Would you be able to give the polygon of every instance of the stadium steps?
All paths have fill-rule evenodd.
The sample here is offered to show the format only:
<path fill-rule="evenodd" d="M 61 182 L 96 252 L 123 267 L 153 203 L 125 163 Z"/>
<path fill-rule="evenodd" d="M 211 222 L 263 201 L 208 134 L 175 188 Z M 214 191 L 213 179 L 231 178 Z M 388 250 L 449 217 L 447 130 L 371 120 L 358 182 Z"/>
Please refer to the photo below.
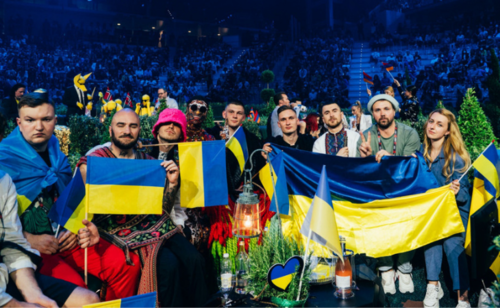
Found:
<path fill-rule="evenodd" d="M 386 58 L 391 54 L 397 55 L 399 51 L 404 54 L 408 49 L 412 52 L 418 51 L 422 58 L 422 68 L 429 64 L 433 57 L 432 55 L 440 51 L 436 48 L 417 48 L 414 46 L 391 46 L 380 52 L 379 65 L 369 61 L 372 51 L 367 40 L 354 43 L 350 64 L 350 70 L 349 74 L 350 78 L 349 85 L 349 100 L 352 105 L 356 100 L 360 100 L 363 105 L 366 105 L 368 101 L 368 95 L 366 91 L 366 84 L 363 80 L 363 71 L 373 77 L 377 74 L 381 79 L 385 70 L 382 66 L 382 62 L 385 62 Z M 395 77 L 400 73 L 404 76 L 404 70 L 397 67 L 390 73 Z"/>
<path fill-rule="evenodd" d="M 214 76 L 213 79 L 213 84 L 215 85 L 220 77 L 224 67 L 228 68 L 232 68 L 234 65 L 239 59 L 244 52 L 245 52 L 246 48 L 238 48 L 233 55 L 222 67 Z"/>
<path fill-rule="evenodd" d="M 284 84 L 284 75 L 287 67 L 290 61 L 293 56 L 294 55 L 293 50 L 291 47 L 291 43 L 288 43 L 285 50 L 285 53 L 282 58 L 279 61 L 278 60 L 274 66 L 273 71 L 275 74 L 275 83 L 280 84 Z"/>

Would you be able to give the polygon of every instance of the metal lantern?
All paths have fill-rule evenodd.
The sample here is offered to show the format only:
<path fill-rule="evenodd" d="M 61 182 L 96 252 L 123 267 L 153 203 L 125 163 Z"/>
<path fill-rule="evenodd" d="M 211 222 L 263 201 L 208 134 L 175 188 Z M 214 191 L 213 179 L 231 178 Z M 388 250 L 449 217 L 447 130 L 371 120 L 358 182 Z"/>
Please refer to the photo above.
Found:
<path fill-rule="evenodd" d="M 244 180 L 243 193 L 240 194 L 237 200 L 234 213 L 233 234 L 240 238 L 249 238 L 258 237 L 261 233 L 260 219 L 259 198 L 253 191 L 251 171 L 253 169 L 252 158 L 255 153 L 263 150 L 258 149 L 253 152 L 250 157 L 250 162 L 251 166 L 250 169 L 246 169 L 244 175 Z"/>
<path fill-rule="evenodd" d="M 234 217 L 233 232 L 235 236 L 242 238 L 250 238 L 257 237 L 261 234 L 260 221 L 259 199 L 257 194 L 253 193 L 253 189 L 252 184 L 249 182 L 244 185 L 243 191 L 236 202 Z"/>

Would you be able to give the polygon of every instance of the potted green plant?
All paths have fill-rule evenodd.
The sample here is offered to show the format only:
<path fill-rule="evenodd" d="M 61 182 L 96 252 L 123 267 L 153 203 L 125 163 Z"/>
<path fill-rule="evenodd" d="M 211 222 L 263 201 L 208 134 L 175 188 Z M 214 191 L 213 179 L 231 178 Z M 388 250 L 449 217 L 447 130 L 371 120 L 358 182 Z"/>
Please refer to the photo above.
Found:
<path fill-rule="evenodd" d="M 300 272 L 295 273 L 288 287 L 285 291 L 280 291 L 271 287 L 268 283 L 268 272 L 271 267 L 276 264 L 280 264 L 285 265 L 288 259 L 294 256 L 304 256 L 304 251 L 303 246 L 290 237 L 283 237 L 279 225 L 279 221 L 276 215 L 271 220 L 269 232 L 263 236 L 261 245 L 255 247 L 249 252 L 250 266 L 250 271 L 247 277 L 249 284 L 248 290 L 255 296 L 252 300 L 259 301 L 264 301 L 269 300 L 273 303 L 281 307 L 293 307 L 304 306 L 309 294 L 309 283 L 311 271 L 309 266 L 309 262 L 304 262 L 305 269 L 303 279 L 302 288 L 300 294 L 299 301 L 296 301 L 299 290 L 300 276 Z"/>

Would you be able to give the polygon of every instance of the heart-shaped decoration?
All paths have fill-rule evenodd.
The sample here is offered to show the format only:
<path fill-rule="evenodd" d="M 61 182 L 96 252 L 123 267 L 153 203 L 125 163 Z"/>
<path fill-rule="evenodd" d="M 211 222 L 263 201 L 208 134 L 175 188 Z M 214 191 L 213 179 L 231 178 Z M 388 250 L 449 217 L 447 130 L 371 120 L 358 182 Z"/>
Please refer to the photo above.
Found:
<path fill-rule="evenodd" d="M 304 264 L 302 257 L 298 256 L 294 256 L 287 260 L 284 266 L 281 264 L 276 264 L 271 267 L 268 273 L 268 281 L 269 285 L 276 289 L 280 291 L 286 291 L 292 280 L 294 274 L 301 272 Z"/>

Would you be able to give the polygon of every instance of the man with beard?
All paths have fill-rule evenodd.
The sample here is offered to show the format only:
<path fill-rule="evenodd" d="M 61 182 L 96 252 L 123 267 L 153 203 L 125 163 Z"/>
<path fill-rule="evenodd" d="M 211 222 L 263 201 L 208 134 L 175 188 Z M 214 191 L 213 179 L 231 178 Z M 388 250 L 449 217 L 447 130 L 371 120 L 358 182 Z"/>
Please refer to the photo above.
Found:
<path fill-rule="evenodd" d="M 306 151 L 312 151 L 315 139 L 311 135 L 307 134 L 300 134 L 298 131 L 299 121 L 296 113 L 294 109 L 290 106 L 286 105 L 287 106 L 282 106 L 278 109 L 277 114 L 279 120 L 278 124 L 283 133 L 283 136 L 272 137 L 267 139 L 268 143 L 264 145 L 263 149 L 268 152 L 273 151 L 269 143 L 273 143 L 282 146 L 290 147 Z M 263 157 L 267 159 L 267 156 L 263 153 Z"/>
<path fill-rule="evenodd" d="M 375 156 L 376 161 L 380 163 L 384 156 L 408 156 L 413 154 L 420 149 L 420 140 L 418 134 L 413 128 L 398 122 L 394 121 L 395 113 L 399 108 L 399 104 L 392 96 L 385 94 L 381 94 L 373 97 L 368 104 L 368 109 L 374 117 L 376 124 L 362 134 L 361 138 L 358 142 L 359 154 L 362 157 Z M 394 262 L 392 256 L 384 257 L 378 259 L 378 267 L 382 277 L 382 282 L 385 293 L 396 294 L 395 280 L 399 278 L 399 289 L 401 293 L 413 293 L 414 287 L 411 275 L 412 269 L 411 261 L 414 255 L 414 250 L 397 255 L 398 263 L 397 261 L 398 269 L 396 274 L 394 270 Z"/>
<path fill-rule="evenodd" d="M 160 307 L 180 306 L 203 306 L 208 298 L 208 292 L 204 277 L 205 270 L 204 261 L 180 234 L 182 230 L 175 225 L 168 214 L 171 213 L 179 193 L 179 168 L 173 160 L 168 160 L 161 163 L 167 173 L 163 201 L 163 215 L 94 215 L 94 221 L 101 231 L 103 238 L 109 238 L 123 249 L 126 255 L 132 255 L 128 250 L 133 249 L 141 255 L 142 265 L 143 270 L 139 290 L 140 294 L 156 291 Z M 104 147 L 96 150 L 88 156 L 126 159 L 156 159 L 144 153 L 135 151 L 141 128 L 138 115 L 132 109 L 123 109 L 114 115 L 109 130 L 112 142 L 110 147 Z M 78 165 L 85 180 L 87 170 L 87 157 L 82 157 Z M 171 130 L 167 140 L 175 137 L 177 130 Z M 138 266 L 141 261 L 137 260 L 133 262 Z M 181 137 L 177 136 L 176 141 Z M 192 292 L 197 296 L 192 296 Z"/>
<path fill-rule="evenodd" d="M 346 157 L 356 157 L 357 151 L 357 143 L 360 137 L 359 134 L 344 127 L 342 119 L 343 119 L 344 115 L 339 105 L 332 101 L 322 104 L 321 109 L 320 108 L 323 122 L 328 129 L 328 132 L 319 137 L 314 143 L 313 152 L 331 155 L 334 155 Z"/>
<path fill-rule="evenodd" d="M 221 131 L 221 138 L 227 141 L 231 138 L 238 129 L 243 130 L 246 140 L 248 152 L 249 156 L 256 150 L 262 148 L 262 144 L 259 138 L 244 127 L 243 128 L 242 124 L 246 117 L 244 105 L 241 101 L 235 100 L 231 100 L 226 106 L 226 107 L 222 114 L 225 121 L 225 125 L 223 131 Z M 226 153 L 227 169 L 229 194 L 237 198 L 240 192 L 236 191 L 240 186 L 244 179 L 237 159 L 231 150 L 227 150 Z M 253 164 L 252 175 L 258 172 L 265 163 L 259 155 L 254 155 L 253 160 Z M 248 160 L 245 165 L 245 169 L 250 169 L 250 160 Z"/>
<path fill-rule="evenodd" d="M 40 252 L 43 264 L 40 269 L 41 274 L 64 280 L 86 289 L 84 281 L 80 275 L 84 270 L 84 251 L 81 239 L 90 236 L 92 245 L 88 250 L 88 273 L 107 283 L 106 301 L 134 295 L 141 267 L 128 266 L 119 256 L 123 254 L 119 249 L 99 236 L 96 226 L 92 223 L 83 221 L 89 227 L 81 229 L 78 235 L 62 228 L 55 237 L 59 225 L 48 218 L 48 214 L 55 201 L 61 194 L 71 179 L 71 168 L 66 157 L 60 150 L 58 140 L 53 134 L 57 120 L 54 107 L 49 101 L 47 92 L 38 90 L 25 96 L 19 101 L 19 116 L 17 120 L 18 127 L 5 139 L 0 144 L 0 169 L 11 175 L 18 192 L 24 191 L 17 196 L 20 209 L 20 221 L 22 225 L 23 233 L 31 247 Z"/>

